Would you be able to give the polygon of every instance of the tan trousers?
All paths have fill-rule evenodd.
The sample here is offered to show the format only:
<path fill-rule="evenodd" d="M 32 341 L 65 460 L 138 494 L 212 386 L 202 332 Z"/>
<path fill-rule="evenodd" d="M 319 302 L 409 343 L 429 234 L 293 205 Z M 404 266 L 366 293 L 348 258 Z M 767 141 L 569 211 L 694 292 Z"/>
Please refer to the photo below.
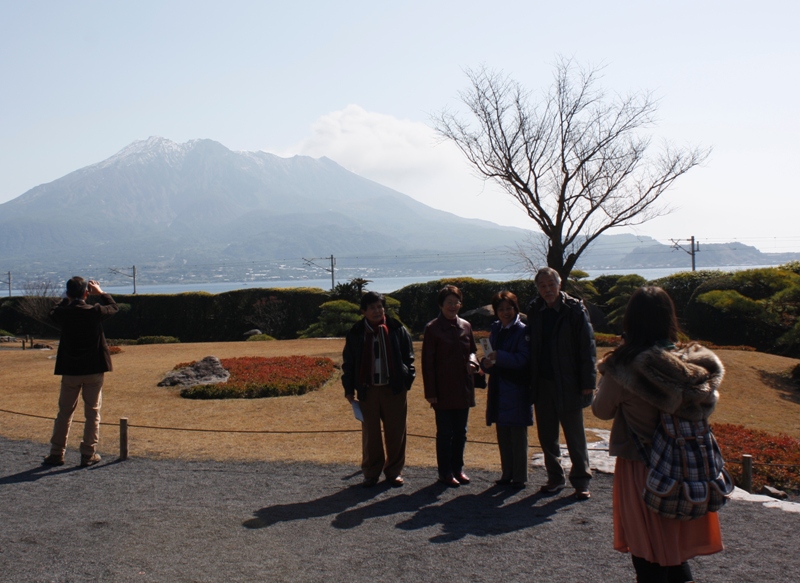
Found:
<path fill-rule="evenodd" d="M 365 478 L 378 478 L 383 470 L 387 479 L 392 479 L 400 475 L 404 466 L 407 440 L 407 391 L 404 390 L 396 394 L 389 387 L 369 387 L 367 393 L 367 398 L 359 403 L 365 420 L 362 425 L 362 470 Z M 381 429 L 383 423 L 383 438 Z"/>
<path fill-rule="evenodd" d="M 51 442 L 51 455 L 64 456 L 65 449 L 73 415 L 78 403 L 79 395 L 83 396 L 85 420 L 83 439 L 80 445 L 80 454 L 85 455 L 94 455 L 99 438 L 100 412 L 102 397 L 101 392 L 104 380 L 104 372 L 90 375 L 62 375 L 58 414 L 55 420 Z"/>

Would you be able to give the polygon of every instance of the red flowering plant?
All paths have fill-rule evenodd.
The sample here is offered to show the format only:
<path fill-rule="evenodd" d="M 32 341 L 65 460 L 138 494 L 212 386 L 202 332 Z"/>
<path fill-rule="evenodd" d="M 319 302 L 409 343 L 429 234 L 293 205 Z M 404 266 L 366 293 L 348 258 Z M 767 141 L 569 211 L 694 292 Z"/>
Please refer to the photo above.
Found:
<path fill-rule="evenodd" d="M 226 383 L 193 386 L 182 389 L 180 393 L 182 397 L 197 399 L 250 398 L 298 395 L 321 388 L 334 374 L 334 363 L 329 357 L 287 356 L 285 357 L 244 357 L 220 359 L 222 366 L 230 373 L 230 377 Z M 184 363 L 175 368 L 187 366 L 193 363 Z"/>
<path fill-rule="evenodd" d="M 621 346 L 623 342 L 622 336 L 611 334 L 594 332 L 596 346 L 601 347 L 608 347 L 615 348 Z"/>
<path fill-rule="evenodd" d="M 754 492 L 758 492 L 765 484 L 780 489 L 800 493 L 800 440 L 786 435 L 773 435 L 761 430 L 752 430 L 740 425 L 714 423 L 713 428 L 714 434 L 720 446 L 727 468 L 737 485 L 742 485 L 742 471 L 741 458 L 743 454 L 752 454 L 753 468 L 752 484 Z"/>

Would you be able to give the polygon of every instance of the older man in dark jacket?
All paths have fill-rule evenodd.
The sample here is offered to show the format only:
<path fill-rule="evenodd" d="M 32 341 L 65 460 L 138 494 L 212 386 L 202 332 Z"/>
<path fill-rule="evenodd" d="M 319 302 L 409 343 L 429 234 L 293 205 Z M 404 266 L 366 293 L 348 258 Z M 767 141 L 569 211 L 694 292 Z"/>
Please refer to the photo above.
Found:
<path fill-rule="evenodd" d="M 342 380 L 346 398 L 352 403 L 357 397 L 362 415 L 362 469 L 364 477 L 363 487 L 374 487 L 383 471 L 389 484 L 396 487 L 403 485 L 402 470 L 404 466 L 407 437 L 407 393 L 415 378 L 414 357 L 412 341 L 409 333 L 399 321 L 386 316 L 384 295 L 375 292 L 367 292 L 361 299 L 361 312 L 364 317 L 355 324 L 347 334 L 343 351 Z M 385 445 L 381 430 L 381 422 L 383 422 Z"/>
<path fill-rule="evenodd" d="M 96 452 L 99 435 L 101 395 L 105 372 L 112 370 L 111 360 L 102 325 L 102 321 L 118 313 L 118 307 L 110 295 L 103 292 L 97 282 L 76 276 L 67 281 L 65 298 L 51 310 L 50 317 L 61 329 L 54 374 L 62 375 L 58 414 L 54 423 L 50 455 L 44 459 L 44 465 L 63 466 L 67 439 L 73 415 L 81 394 L 83 399 L 85 418 L 83 440 L 80 445 L 81 466 L 85 467 L 100 462 L 100 457 Z M 99 295 L 99 303 L 90 305 L 85 302 L 89 295 Z"/>
<path fill-rule="evenodd" d="M 596 351 L 593 330 L 583 302 L 560 291 L 561 280 L 558 272 L 550 268 L 542 268 L 534 278 L 540 296 L 528 307 L 528 318 L 531 346 L 531 385 L 538 436 L 543 451 L 548 480 L 540 490 L 545 493 L 558 493 L 566 484 L 565 473 L 560 463 L 559 425 L 563 431 L 572 464 L 569 476 L 570 482 L 575 489 L 575 497 L 581 501 L 590 498 L 589 484 L 591 476 L 582 409 L 590 405 L 596 382 Z"/>

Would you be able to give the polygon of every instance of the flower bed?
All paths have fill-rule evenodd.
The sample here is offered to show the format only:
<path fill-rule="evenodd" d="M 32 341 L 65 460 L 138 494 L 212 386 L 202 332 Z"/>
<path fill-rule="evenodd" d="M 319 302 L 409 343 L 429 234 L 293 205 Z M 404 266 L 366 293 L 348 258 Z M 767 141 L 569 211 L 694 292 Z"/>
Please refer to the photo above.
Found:
<path fill-rule="evenodd" d="M 595 341 L 597 347 L 607 347 L 616 348 L 622 345 L 623 341 L 622 337 L 618 335 L 613 334 L 599 333 L 595 333 Z"/>
<path fill-rule="evenodd" d="M 714 423 L 712 427 L 722 452 L 727 468 L 737 485 L 741 485 L 742 474 L 741 455 L 750 454 L 753 458 L 753 491 L 757 492 L 765 485 L 793 492 L 800 492 L 800 440 L 786 435 L 773 435 L 763 431 L 748 429 L 740 425 Z"/>
<path fill-rule="evenodd" d="M 332 377 L 334 370 L 333 360 L 323 357 L 290 356 L 286 357 L 245 357 L 220 359 L 221 364 L 231 375 L 227 383 L 199 385 L 182 389 L 180 395 L 185 398 L 201 399 L 251 398 L 273 397 L 277 396 L 300 395 L 320 388 Z M 179 367 L 188 366 L 182 363 Z"/>

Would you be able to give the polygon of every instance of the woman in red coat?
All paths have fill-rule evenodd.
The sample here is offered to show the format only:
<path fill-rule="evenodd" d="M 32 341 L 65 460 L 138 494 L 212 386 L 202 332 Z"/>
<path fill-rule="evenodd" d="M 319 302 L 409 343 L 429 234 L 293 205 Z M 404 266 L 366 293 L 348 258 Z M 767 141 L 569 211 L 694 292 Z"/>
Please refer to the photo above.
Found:
<path fill-rule="evenodd" d="M 436 437 L 437 467 L 440 481 L 452 487 L 470 483 L 470 479 L 463 471 L 469 408 L 475 406 L 473 375 L 480 368 L 476 356 L 477 350 L 470 323 L 457 316 L 462 304 L 462 293 L 456 286 L 448 285 L 441 289 L 436 299 L 442 313 L 426 325 L 422 350 L 422 367 L 425 397 L 435 412 L 437 432 Z"/>

